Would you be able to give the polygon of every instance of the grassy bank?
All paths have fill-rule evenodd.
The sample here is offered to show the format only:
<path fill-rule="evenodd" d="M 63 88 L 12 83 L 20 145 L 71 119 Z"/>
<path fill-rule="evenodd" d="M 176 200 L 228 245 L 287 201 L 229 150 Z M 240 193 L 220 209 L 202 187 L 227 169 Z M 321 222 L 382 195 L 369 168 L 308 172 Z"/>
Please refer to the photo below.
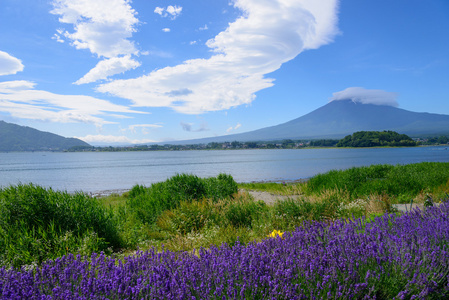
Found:
<path fill-rule="evenodd" d="M 364 217 L 368 220 L 394 210 L 392 204 L 412 201 L 423 203 L 427 198 L 437 202 L 449 200 L 449 163 L 422 163 L 401 166 L 380 165 L 330 172 L 318 175 L 305 182 L 289 184 L 263 183 L 257 184 L 237 184 L 231 176 L 223 174 L 210 178 L 199 178 L 193 175 L 180 174 L 162 182 L 153 184 L 147 187 L 138 185 L 123 195 L 112 195 L 101 198 L 92 198 L 82 193 L 69 194 L 32 185 L 13 186 L 0 190 L 0 265 L 7 266 L 38 265 L 48 259 L 53 259 L 69 253 L 85 255 L 101 251 L 107 254 L 122 257 L 138 249 L 143 250 L 154 248 L 177 251 L 205 248 L 224 243 L 234 245 L 238 242 L 243 245 L 264 240 L 273 230 L 292 231 L 309 221 L 318 221 L 330 224 L 338 219 L 353 219 Z M 255 189 L 291 196 L 288 200 L 278 201 L 272 205 L 254 199 L 243 189 Z"/>
<path fill-rule="evenodd" d="M 384 196 L 389 198 L 392 203 L 409 203 L 412 199 L 416 202 L 423 202 L 427 196 L 437 199 L 444 198 L 449 190 L 449 163 L 440 163 L 425 162 L 421 163 L 404 165 L 373 165 L 366 167 L 356 167 L 345 170 L 334 170 L 323 174 L 319 174 L 311 178 L 304 183 L 283 184 L 277 183 L 247 183 L 239 184 L 239 188 L 265 191 L 276 194 L 285 195 L 303 195 L 310 199 L 318 199 L 329 195 L 342 201 L 353 201 L 360 198 L 378 198 Z"/>

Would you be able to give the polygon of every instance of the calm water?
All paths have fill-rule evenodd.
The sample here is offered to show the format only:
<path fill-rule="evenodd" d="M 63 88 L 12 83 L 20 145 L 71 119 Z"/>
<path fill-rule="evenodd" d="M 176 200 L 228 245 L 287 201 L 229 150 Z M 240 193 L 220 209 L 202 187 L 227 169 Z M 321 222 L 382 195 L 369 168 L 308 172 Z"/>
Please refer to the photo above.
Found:
<path fill-rule="evenodd" d="M 53 153 L 49 152 L 21 153 L 0 153 L 0 186 L 4 187 L 13 184 L 29 182 L 59 190 L 92 192 L 111 191 L 121 191 L 129 189 L 136 184 L 148 185 L 155 182 L 162 181 L 178 173 L 189 173 L 204 177 L 216 176 L 220 173 L 231 174 L 237 182 L 266 181 L 285 181 L 305 178 L 334 169 L 345 169 L 356 166 L 364 166 L 374 164 L 403 164 L 430 161 L 449 162 L 449 150 L 445 147 L 420 147 L 416 148 L 356 149 L 310 149 L 288 150 L 242 150 L 220 151 L 183 151 L 179 152 L 169 151 L 150 152 L 84 153 Z"/>

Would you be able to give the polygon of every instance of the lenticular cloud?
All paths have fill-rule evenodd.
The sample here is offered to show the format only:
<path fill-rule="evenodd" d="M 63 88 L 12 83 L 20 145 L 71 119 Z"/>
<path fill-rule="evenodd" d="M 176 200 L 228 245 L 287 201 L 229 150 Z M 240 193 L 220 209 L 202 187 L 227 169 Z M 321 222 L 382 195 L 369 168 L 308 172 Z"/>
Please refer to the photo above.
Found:
<path fill-rule="evenodd" d="M 221 110 L 253 102 L 257 91 L 273 86 L 273 79 L 264 76 L 278 69 L 282 64 L 294 58 L 305 50 L 318 48 L 323 45 L 330 43 L 338 32 L 337 25 L 337 0 L 236 0 L 233 5 L 242 12 L 242 16 L 229 25 L 227 29 L 205 44 L 215 53 L 208 59 L 193 59 L 173 67 L 167 67 L 138 78 L 125 80 L 118 80 L 98 86 L 98 91 L 129 99 L 137 106 L 148 107 L 170 107 L 179 112 L 193 114 Z M 177 96 L 174 91 L 188 90 L 192 93 Z"/>
<path fill-rule="evenodd" d="M 351 100 L 355 103 L 367 104 L 382 105 L 397 107 L 398 105 L 396 99 L 398 95 L 397 93 L 374 89 L 367 89 L 360 87 L 351 87 L 341 91 L 333 93 L 333 98 L 332 96 L 331 101 L 345 100 Z"/>

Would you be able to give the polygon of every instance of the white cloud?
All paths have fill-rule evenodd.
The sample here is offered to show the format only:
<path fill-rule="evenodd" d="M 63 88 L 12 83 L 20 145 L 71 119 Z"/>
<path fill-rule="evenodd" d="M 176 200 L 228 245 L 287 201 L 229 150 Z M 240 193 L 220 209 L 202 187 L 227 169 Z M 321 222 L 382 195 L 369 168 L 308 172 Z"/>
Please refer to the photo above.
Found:
<path fill-rule="evenodd" d="M 171 31 L 170 28 L 163 28 L 162 31 L 165 32 L 170 32 Z"/>
<path fill-rule="evenodd" d="M 208 30 L 208 27 L 206 23 L 204 26 L 199 28 L 200 31 L 207 30 Z"/>
<path fill-rule="evenodd" d="M 167 7 L 166 11 L 171 15 L 174 17 L 176 17 L 180 15 L 182 10 L 182 7 L 178 6 L 171 6 L 171 5 Z"/>
<path fill-rule="evenodd" d="M 136 13 L 129 4 L 130 0 L 98 0 L 94 1 L 86 0 L 54 0 L 52 14 L 59 15 L 59 22 L 73 25 L 73 32 L 69 32 L 68 30 L 58 29 L 54 37 L 58 41 L 63 41 L 62 36 L 71 41 L 71 44 L 78 49 L 88 49 L 91 53 L 95 54 L 99 57 L 114 58 L 122 55 L 126 56 L 139 54 L 133 42 L 129 40 L 134 32 L 139 20 L 135 17 Z M 92 70 L 93 74 L 99 70 Z M 135 65 L 130 65 L 131 70 Z M 123 70 L 119 73 L 126 71 L 127 70 Z"/>
<path fill-rule="evenodd" d="M 240 128 L 241 126 L 241 124 L 240 123 L 236 123 L 238 124 L 234 127 L 232 127 L 232 126 L 227 129 L 226 132 L 229 133 L 234 130 L 236 130 Z"/>
<path fill-rule="evenodd" d="M 20 59 L 18 59 L 3 51 L 0 51 L 0 75 L 8 75 L 15 74 L 19 72 L 23 71 L 24 67 Z"/>
<path fill-rule="evenodd" d="M 170 107 L 181 113 L 193 114 L 227 109 L 244 104 L 250 104 L 255 98 L 255 93 L 273 85 L 273 79 L 264 76 L 280 68 L 282 64 L 294 58 L 304 50 L 317 48 L 330 42 L 338 32 L 337 25 L 337 0 L 235 0 L 234 5 L 244 13 L 225 30 L 206 43 L 213 52 L 213 56 L 208 59 L 193 59 L 176 66 L 156 70 L 147 75 L 133 79 L 113 81 L 99 86 L 98 91 L 129 99 L 137 106 L 148 107 Z M 191 93 L 174 97 L 172 92 L 189 89 Z"/>
<path fill-rule="evenodd" d="M 163 17 L 169 17 L 173 20 L 177 18 L 181 13 L 182 11 L 182 7 L 176 5 L 174 6 L 170 5 L 166 7 L 168 8 L 158 7 L 156 7 L 154 11 L 154 13 L 158 14 Z"/>
<path fill-rule="evenodd" d="M 65 40 L 62 39 L 60 35 L 56 34 L 54 34 L 52 38 L 53 39 L 60 43 L 65 43 Z"/>
<path fill-rule="evenodd" d="M 54 94 L 46 91 L 34 89 L 35 83 L 27 81 L 8 81 L 6 82 L 0 82 L 0 111 L 8 113 L 13 117 L 63 123 L 90 123 L 98 126 L 115 123 L 104 119 L 104 117 L 121 118 L 126 118 L 125 113 L 144 113 L 138 111 L 130 110 L 128 107 L 114 104 L 105 100 L 83 95 L 66 95 Z"/>
<path fill-rule="evenodd" d="M 130 58 L 130 54 L 122 57 L 115 57 L 101 61 L 83 77 L 74 83 L 80 85 L 78 84 L 82 84 L 94 82 L 100 80 L 105 79 L 116 74 L 124 73 L 125 71 L 139 67 L 142 64 Z"/>
<path fill-rule="evenodd" d="M 80 137 L 75 137 L 82 140 L 90 144 L 98 145 L 99 144 L 106 144 L 110 145 L 115 144 L 142 144 L 155 142 L 154 140 L 146 139 L 136 140 L 138 139 L 131 139 L 125 136 L 102 135 L 101 135 L 86 135 L 88 136 Z"/>
<path fill-rule="evenodd" d="M 135 124 L 137 125 L 132 125 L 128 126 L 128 131 L 129 129 L 132 133 L 136 133 L 137 129 L 140 129 L 143 134 L 149 134 L 149 129 L 153 129 L 162 128 L 163 126 L 159 124 Z"/>
<path fill-rule="evenodd" d="M 366 89 L 362 87 L 350 87 L 345 90 L 333 93 L 333 98 L 332 96 L 331 101 L 347 100 L 351 100 L 355 103 L 367 104 L 384 105 L 396 107 L 399 105 L 396 100 L 399 94 L 392 92 L 388 92 L 383 90 L 371 89 Z"/>
<path fill-rule="evenodd" d="M 52 38 L 53 39 L 60 43 L 65 43 L 65 39 L 64 41 L 61 36 L 65 35 L 64 34 L 64 31 L 61 29 L 56 29 L 57 33 L 54 34 Z"/>
<path fill-rule="evenodd" d="M 158 14 L 162 16 L 163 13 L 165 9 L 161 7 L 156 7 L 154 11 L 154 13 Z"/>

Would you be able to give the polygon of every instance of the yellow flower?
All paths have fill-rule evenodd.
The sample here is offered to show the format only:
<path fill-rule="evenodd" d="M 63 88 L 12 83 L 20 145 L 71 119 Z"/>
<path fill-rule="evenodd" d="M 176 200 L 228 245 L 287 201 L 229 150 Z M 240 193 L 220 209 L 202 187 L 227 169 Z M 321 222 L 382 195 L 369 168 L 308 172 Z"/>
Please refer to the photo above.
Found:
<path fill-rule="evenodd" d="M 282 238 L 283 234 L 284 233 L 278 230 L 273 230 L 273 232 L 271 232 L 268 236 L 268 237 L 274 238 L 278 236 Z"/>

